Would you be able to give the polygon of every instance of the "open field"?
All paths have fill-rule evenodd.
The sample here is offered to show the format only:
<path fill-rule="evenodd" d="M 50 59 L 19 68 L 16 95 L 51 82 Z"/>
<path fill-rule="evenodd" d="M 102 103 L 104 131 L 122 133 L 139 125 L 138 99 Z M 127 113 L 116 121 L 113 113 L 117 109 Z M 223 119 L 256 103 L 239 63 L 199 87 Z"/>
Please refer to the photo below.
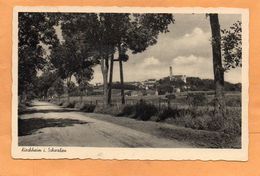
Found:
<path fill-rule="evenodd" d="M 212 102 L 214 98 L 214 91 L 192 91 L 188 92 L 184 92 L 176 93 L 176 98 L 169 101 L 173 105 L 177 105 L 186 106 L 187 104 L 187 95 L 190 93 L 195 94 L 204 93 L 206 96 L 206 100 L 205 105 L 207 105 L 212 106 Z M 138 103 L 139 100 L 144 100 L 157 106 L 160 102 L 161 103 L 165 105 L 167 104 L 167 98 L 165 98 L 165 95 L 147 95 L 145 96 L 126 96 L 126 104 L 134 104 Z M 94 95 L 90 96 L 83 96 L 83 97 L 82 101 L 86 103 L 99 105 L 98 104 L 103 104 L 103 96 L 97 95 Z M 229 103 L 234 100 L 241 102 L 241 92 L 231 92 L 225 92 L 226 102 Z M 120 93 L 116 95 L 112 96 L 112 104 L 117 105 L 121 104 L 121 98 Z M 74 96 L 70 97 L 70 102 L 76 102 L 76 103 L 81 101 L 79 96 Z M 67 101 L 67 97 L 63 96 L 62 98 L 61 96 L 61 101 Z M 238 103 L 236 105 L 231 107 L 240 107 Z M 229 106 L 229 104 L 226 105 Z"/>

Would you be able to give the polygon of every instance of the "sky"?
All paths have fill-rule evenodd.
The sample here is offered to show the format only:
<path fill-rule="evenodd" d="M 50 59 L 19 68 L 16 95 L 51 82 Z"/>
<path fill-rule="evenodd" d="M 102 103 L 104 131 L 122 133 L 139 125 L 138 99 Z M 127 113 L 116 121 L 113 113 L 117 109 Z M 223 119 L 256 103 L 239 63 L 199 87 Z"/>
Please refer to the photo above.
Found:
<path fill-rule="evenodd" d="M 124 81 L 141 81 L 153 78 L 158 79 L 169 76 L 169 67 L 172 66 L 173 70 L 173 75 L 182 75 L 213 79 L 213 72 L 212 51 L 210 41 L 211 32 L 209 18 L 206 18 L 205 14 L 174 14 L 175 23 L 168 26 L 170 32 L 164 34 L 160 34 L 156 45 L 151 46 L 141 53 L 135 54 L 128 52 L 129 60 L 123 64 L 124 76 Z M 227 29 L 238 20 L 242 20 L 240 15 L 225 14 L 227 15 L 221 14 L 219 17 L 220 25 L 222 29 L 226 28 Z M 225 80 L 234 83 L 241 82 L 241 68 L 236 68 L 225 73 Z M 94 77 L 91 83 L 95 83 L 102 82 L 102 77 L 100 65 L 97 65 L 94 69 Z M 120 81 L 119 72 L 119 66 L 118 62 L 114 62 L 114 68 L 113 81 Z"/>
<path fill-rule="evenodd" d="M 158 79 L 169 76 L 169 67 L 172 66 L 173 70 L 173 75 L 185 75 L 189 77 L 196 77 L 213 79 L 213 73 L 212 50 L 210 42 L 211 32 L 209 20 L 205 14 L 174 14 L 175 23 L 169 25 L 169 32 L 160 34 L 156 44 L 147 48 L 143 53 L 133 54 L 128 50 L 129 60 L 123 63 L 124 77 L 124 82 L 135 81 L 143 81 L 147 79 Z M 241 15 L 235 14 L 220 14 L 219 17 L 220 27 L 223 29 L 228 29 L 234 23 L 239 20 L 241 21 Z M 234 83 L 241 82 L 241 67 L 225 72 L 225 80 Z M 94 77 L 91 83 L 102 83 L 103 81 L 100 64 L 94 67 Z M 114 68 L 113 81 L 119 81 L 120 79 L 118 62 L 114 62 Z M 59 38 L 63 38 L 60 35 L 61 31 L 57 28 Z"/>

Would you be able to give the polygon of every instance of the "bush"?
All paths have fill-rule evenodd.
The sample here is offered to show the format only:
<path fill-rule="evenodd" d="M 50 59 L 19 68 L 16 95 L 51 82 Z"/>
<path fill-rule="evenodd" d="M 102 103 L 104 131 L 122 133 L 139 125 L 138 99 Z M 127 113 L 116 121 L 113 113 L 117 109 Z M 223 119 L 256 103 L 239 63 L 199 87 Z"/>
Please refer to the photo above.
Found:
<path fill-rule="evenodd" d="M 57 103 L 58 106 L 62 106 L 64 102 L 62 101 L 61 101 Z"/>
<path fill-rule="evenodd" d="M 109 114 L 115 116 L 120 116 L 122 115 L 122 111 L 123 107 L 121 106 L 109 106 L 105 108 L 101 105 L 102 106 L 96 106 L 94 112 L 98 113 Z"/>
<path fill-rule="evenodd" d="M 122 111 L 118 113 L 118 116 L 126 116 L 138 119 L 145 121 L 150 120 L 150 118 L 158 113 L 158 111 L 157 107 L 151 104 L 148 104 L 142 100 L 140 102 L 135 105 L 127 105 L 123 107 Z"/>
<path fill-rule="evenodd" d="M 71 102 L 64 102 L 62 106 L 66 108 L 74 108 L 76 103 L 75 101 Z"/>
<path fill-rule="evenodd" d="M 24 104 L 19 102 L 18 107 L 18 114 L 21 114 L 25 112 L 27 108 L 28 107 Z"/>
<path fill-rule="evenodd" d="M 227 95 L 225 97 L 225 102 L 226 106 L 233 107 L 241 107 L 241 96 L 237 96 Z M 214 106 L 215 104 L 215 97 L 209 104 L 209 105 Z"/>
<path fill-rule="evenodd" d="M 233 136 L 234 135 L 241 135 L 241 122 L 237 122 L 236 120 L 232 119 L 228 119 L 226 122 L 225 120 L 224 127 L 220 130 L 227 134 L 229 134 Z"/>
<path fill-rule="evenodd" d="M 90 113 L 94 112 L 94 111 L 96 107 L 96 105 L 90 104 L 82 104 L 79 109 L 80 110 L 86 112 L 92 112 Z"/>
<path fill-rule="evenodd" d="M 240 135 L 241 133 L 241 109 L 239 108 L 233 109 L 233 108 L 231 109 L 227 109 L 226 113 L 227 115 L 227 119 L 226 119 L 224 124 L 221 130 L 226 133 L 229 134 L 233 135 L 238 134 Z"/>
<path fill-rule="evenodd" d="M 239 96 L 235 96 L 231 97 L 228 97 L 226 101 L 226 106 L 235 107 L 241 107 L 241 97 Z"/>
<path fill-rule="evenodd" d="M 241 134 L 241 110 L 240 108 L 232 109 L 227 109 L 225 120 L 222 116 L 220 117 L 215 116 L 214 111 L 214 109 L 202 108 L 189 107 L 188 109 L 173 109 L 171 108 L 165 109 L 159 114 L 159 118 L 158 121 L 164 121 L 167 123 L 178 125 L 198 130 L 216 131 L 223 132 L 226 134 L 236 136 Z"/>
<path fill-rule="evenodd" d="M 127 116 L 134 115 L 136 111 L 134 110 L 136 110 L 136 106 L 134 105 L 127 105 L 123 107 L 122 112 L 119 113 L 118 116 Z"/>
<path fill-rule="evenodd" d="M 179 117 L 179 113 L 178 109 L 166 108 L 168 109 L 164 109 L 159 115 L 159 119 L 157 120 L 162 121 L 168 118 L 174 118 L 175 119 L 178 115 Z"/>
<path fill-rule="evenodd" d="M 33 106 L 31 104 L 31 102 L 25 102 L 25 106 L 29 107 Z"/>
<path fill-rule="evenodd" d="M 196 106 L 202 106 L 207 104 L 207 99 L 205 94 L 204 93 L 200 93 L 192 94 L 194 93 L 189 93 L 186 98 L 187 101 L 189 105 Z"/>
<path fill-rule="evenodd" d="M 176 99 L 176 95 L 174 94 L 168 94 L 170 95 L 166 95 L 165 98 L 170 99 L 168 100 Z"/>
<path fill-rule="evenodd" d="M 222 123 L 221 119 L 215 118 L 214 117 L 207 114 L 203 114 L 205 115 L 199 116 L 194 117 L 190 115 L 186 115 L 185 117 L 180 117 L 176 119 L 177 121 L 176 123 L 188 128 L 190 128 L 200 130 L 217 131 L 221 129 L 223 123 Z"/>
<path fill-rule="evenodd" d="M 158 113 L 158 109 L 154 105 L 145 103 L 142 99 L 140 102 L 135 105 L 136 106 L 135 113 L 135 117 L 144 121 L 145 121 L 149 120 L 152 116 Z"/>

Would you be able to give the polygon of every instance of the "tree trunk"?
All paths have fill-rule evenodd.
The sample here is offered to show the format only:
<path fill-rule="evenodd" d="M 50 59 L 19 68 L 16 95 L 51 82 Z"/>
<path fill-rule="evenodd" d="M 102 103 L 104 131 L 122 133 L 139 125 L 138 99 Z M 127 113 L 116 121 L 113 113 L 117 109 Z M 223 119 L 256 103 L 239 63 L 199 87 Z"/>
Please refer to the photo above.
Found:
<path fill-rule="evenodd" d="M 215 116 L 225 118 L 225 108 L 224 89 L 224 70 L 222 66 L 221 51 L 221 40 L 220 27 L 218 18 L 218 14 L 211 14 L 209 15 L 210 19 L 210 22 L 212 34 L 212 42 L 213 62 L 214 77 L 215 87 Z"/>
<path fill-rule="evenodd" d="M 67 80 L 67 101 L 70 102 L 70 90 L 68 89 L 70 89 L 69 85 L 71 81 L 71 76 L 69 76 L 69 78 Z"/>
<path fill-rule="evenodd" d="M 83 101 L 83 91 L 80 91 L 80 103 L 84 102 Z"/>
<path fill-rule="evenodd" d="M 122 104 L 125 104 L 125 100 L 124 87 L 123 72 L 123 65 L 122 60 L 119 60 L 120 74 L 121 89 L 121 98 Z"/>
<path fill-rule="evenodd" d="M 70 95 L 68 94 L 70 94 L 68 89 L 67 97 L 67 101 L 70 102 Z"/>
<path fill-rule="evenodd" d="M 103 104 L 104 108 L 106 108 L 108 104 L 108 80 L 107 82 L 108 74 L 108 58 L 102 58 L 101 61 L 101 68 L 103 79 Z"/>
<path fill-rule="evenodd" d="M 123 71 L 123 66 L 122 59 L 120 57 L 121 51 L 121 47 L 119 44 L 118 48 L 119 54 L 119 62 L 120 76 L 121 90 L 121 103 L 124 104 L 125 104 L 125 100 L 124 87 Z"/>
<path fill-rule="evenodd" d="M 111 101 L 112 97 L 111 98 L 112 94 L 112 88 L 113 74 L 113 68 L 114 58 L 114 54 L 112 54 L 110 60 L 110 70 L 109 83 L 108 98 L 108 104 L 111 105 Z"/>

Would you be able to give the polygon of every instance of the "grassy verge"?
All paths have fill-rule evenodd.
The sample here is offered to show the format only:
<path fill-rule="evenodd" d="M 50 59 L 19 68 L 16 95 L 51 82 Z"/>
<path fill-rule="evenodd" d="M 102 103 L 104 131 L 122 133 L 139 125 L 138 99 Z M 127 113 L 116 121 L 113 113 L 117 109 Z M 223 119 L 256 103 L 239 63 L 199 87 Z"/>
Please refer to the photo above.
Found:
<path fill-rule="evenodd" d="M 134 119 L 122 117 L 117 117 L 109 115 L 102 114 L 96 115 L 98 114 L 91 114 L 91 113 L 87 115 L 92 118 L 105 121 L 122 126 L 146 133 L 159 137 L 178 140 L 188 144 L 194 147 L 203 148 L 240 148 L 241 144 L 240 137 L 233 137 L 226 134 L 222 132 L 218 132 L 202 130 L 197 130 L 174 125 L 165 123 L 150 121 L 145 121 Z"/>
<path fill-rule="evenodd" d="M 227 116 L 225 120 L 215 117 L 212 108 L 194 106 L 190 106 L 187 108 L 182 108 L 180 107 L 159 109 L 155 106 L 142 101 L 134 105 L 114 106 L 106 108 L 92 104 L 74 102 L 70 103 L 64 102 L 63 103 L 57 102 L 55 103 L 66 107 L 75 108 L 84 112 L 93 112 L 105 114 L 110 114 L 96 117 L 96 113 L 91 116 L 95 118 L 107 121 L 123 126 L 146 132 L 158 136 L 172 139 L 176 139 L 180 141 L 187 141 L 193 145 L 200 147 L 213 148 L 241 148 L 241 108 L 237 107 L 227 108 Z"/>
<path fill-rule="evenodd" d="M 23 114 L 27 112 L 28 111 L 27 108 L 31 106 L 31 102 L 25 102 L 23 103 L 19 102 L 18 107 L 18 114 Z"/>

